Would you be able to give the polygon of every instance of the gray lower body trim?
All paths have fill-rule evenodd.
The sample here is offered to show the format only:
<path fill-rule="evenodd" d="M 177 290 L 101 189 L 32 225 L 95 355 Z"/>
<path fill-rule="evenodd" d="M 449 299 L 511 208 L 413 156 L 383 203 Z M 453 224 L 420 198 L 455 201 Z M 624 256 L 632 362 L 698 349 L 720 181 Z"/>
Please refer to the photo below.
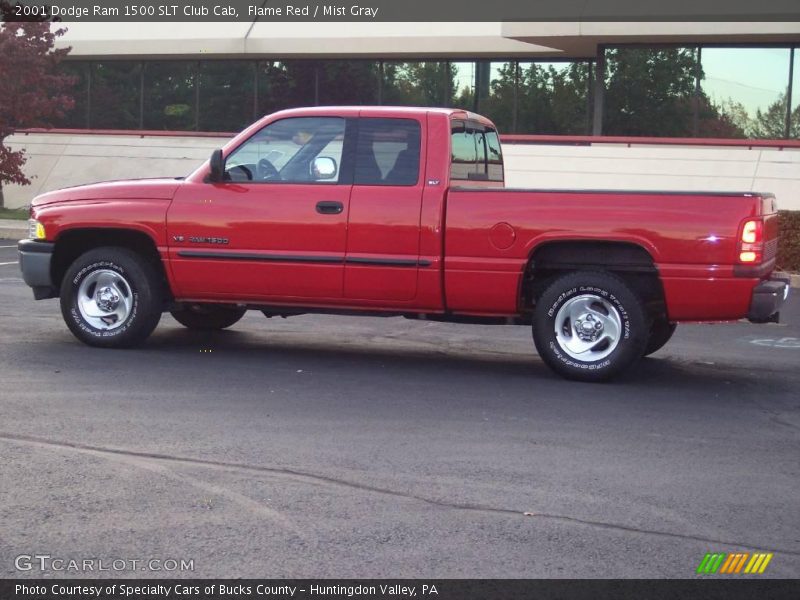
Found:
<path fill-rule="evenodd" d="M 32 240 L 21 240 L 18 245 L 19 262 L 24 282 L 34 289 L 34 294 L 37 299 L 55 296 L 55 291 L 51 276 L 51 266 L 54 244 Z"/>

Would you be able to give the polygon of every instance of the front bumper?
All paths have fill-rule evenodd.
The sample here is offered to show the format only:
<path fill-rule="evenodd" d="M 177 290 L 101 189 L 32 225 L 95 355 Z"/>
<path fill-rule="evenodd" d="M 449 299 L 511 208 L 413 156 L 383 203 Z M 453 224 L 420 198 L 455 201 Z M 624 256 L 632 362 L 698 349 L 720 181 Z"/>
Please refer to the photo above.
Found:
<path fill-rule="evenodd" d="M 51 274 L 51 263 L 55 244 L 36 240 L 26 239 L 18 242 L 19 263 L 24 282 L 33 289 L 35 299 L 40 299 L 56 297 L 57 293 L 53 284 Z"/>
<path fill-rule="evenodd" d="M 790 281 L 788 277 L 778 274 L 774 274 L 769 280 L 762 281 L 753 289 L 750 307 L 747 317 L 750 321 L 755 323 L 778 322 L 779 318 L 779 312 L 782 305 L 788 297 L 790 286 Z"/>

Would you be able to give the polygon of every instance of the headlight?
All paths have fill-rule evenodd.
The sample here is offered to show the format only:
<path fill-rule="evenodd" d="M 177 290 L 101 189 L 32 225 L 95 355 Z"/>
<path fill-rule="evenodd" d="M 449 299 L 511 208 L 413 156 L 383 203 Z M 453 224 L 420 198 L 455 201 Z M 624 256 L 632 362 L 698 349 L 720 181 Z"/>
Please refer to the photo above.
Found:
<path fill-rule="evenodd" d="M 44 226 L 41 223 L 34 219 L 31 219 L 28 221 L 29 225 L 29 233 L 28 237 L 31 239 L 42 240 L 46 239 L 46 234 Z"/>

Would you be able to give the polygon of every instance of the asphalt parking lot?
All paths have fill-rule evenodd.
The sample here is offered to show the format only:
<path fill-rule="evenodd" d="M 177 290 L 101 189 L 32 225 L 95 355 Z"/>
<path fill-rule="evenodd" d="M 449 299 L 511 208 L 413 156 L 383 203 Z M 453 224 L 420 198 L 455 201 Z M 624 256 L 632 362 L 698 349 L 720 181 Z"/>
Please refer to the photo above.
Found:
<path fill-rule="evenodd" d="M 762 551 L 775 553 L 764 577 L 800 577 L 800 297 L 791 299 L 780 325 L 681 325 L 672 342 L 621 380 L 602 385 L 571 383 L 557 378 L 537 359 L 528 328 L 454 325 L 391 319 L 312 316 L 268 320 L 254 311 L 229 331 L 205 335 L 188 331 L 167 315 L 144 348 L 126 351 L 97 350 L 78 343 L 65 328 L 56 300 L 34 302 L 17 269 L 14 242 L 0 242 L 0 553 L 0 577 L 81 576 L 81 572 L 14 568 L 16 556 L 40 554 L 62 559 L 193 560 L 193 572 L 113 571 L 87 575 L 240 577 L 692 577 L 705 552 Z"/>

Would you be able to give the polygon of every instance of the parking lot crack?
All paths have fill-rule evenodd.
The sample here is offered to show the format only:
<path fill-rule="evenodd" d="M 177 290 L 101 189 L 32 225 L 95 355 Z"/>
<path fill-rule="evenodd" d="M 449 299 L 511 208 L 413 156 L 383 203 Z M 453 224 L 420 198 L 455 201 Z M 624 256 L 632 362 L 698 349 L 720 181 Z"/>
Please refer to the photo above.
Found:
<path fill-rule="evenodd" d="M 800 556 L 800 551 L 791 549 L 719 539 L 697 535 L 643 528 L 611 522 L 581 518 L 563 514 L 522 510 L 476 504 L 453 502 L 357 482 L 335 477 L 283 467 L 274 467 L 170 455 L 161 453 L 95 446 L 75 442 L 52 440 L 33 436 L 0 432 L 0 440 L 25 444 L 94 453 L 102 455 L 113 455 L 221 469 L 253 472 L 294 478 L 299 480 L 336 486 L 421 502 L 442 508 L 554 521 L 636 534 L 694 541 L 706 544 L 780 553 L 793 556 Z"/>

